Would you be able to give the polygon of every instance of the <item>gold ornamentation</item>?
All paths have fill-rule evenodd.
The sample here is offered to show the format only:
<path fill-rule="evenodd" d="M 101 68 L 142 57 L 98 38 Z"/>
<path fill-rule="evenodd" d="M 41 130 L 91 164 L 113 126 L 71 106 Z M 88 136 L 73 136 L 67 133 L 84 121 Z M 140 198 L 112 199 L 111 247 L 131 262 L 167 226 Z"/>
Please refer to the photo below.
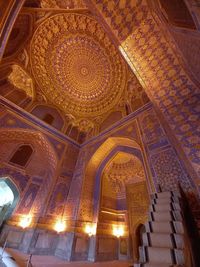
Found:
<path fill-rule="evenodd" d="M 8 119 L 7 122 L 8 125 L 13 125 L 17 122 L 16 121 L 12 119 Z"/>
<path fill-rule="evenodd" d="M 31 78 L 21 67 L 17 65 L 13 65 L 12 67 L 12 71 L 10 75 L 8 77 L 9 82 L 19 89 L 20 89 L 26 92 L 26 94 L 32 98 L 33 96 L 33 83 Z"/>
<path fill-rule="evenodd" d="M 128 209 L 130 230 L 130 234 L 136 234 L 135 232 L 137 228 L 140 224 L 144 224 L 147 219 L 149 206 L 149 198 L 146 181 L 142 181 L 127 187 L 127 203 Z M 135 248 L 139 245 L 136 243 L 136 239 L 133 239 L 134 245 Z M 134 249 L 134 254 L 136 259 L 138 253 L 137 253 L 136 249 Z"/>
<path fill-rule="evenodd" d="M 134 155 L 122 152 L 118 152 L 108 165 L 106 167 L 104 171 L 103 185 L 103 189 L 104 195 L 106 195 L 109 197 L 114 197 L 118 199 L 122 199 L 126 197 L 126 186 L 128 185 L 137 183 L 141 181 L 145 180 L 145 175 L 143 166 L 140 160 L 135 156 Z"/>
<path fill-rule="evenodd" d="M 83 0 L 41 0 L 41 7 L 44 8 L 58 8 L 65 9 L 82 8 L 86 8 L 86 6 Z"/>
<path fill-rule="evenodd" d="M 140 146 L 132 139 L 117 137 L 111 137 L 113 138 L 108 138 L 96 151 L 92 157 L 89 161 L 85 171 L 85 174 L 82 189 L 82 193 L 81 197 L 79 211 L 80 209 L 79 218 L 81 220 L 92 220 L 93 218 L 93 192 L 95 180 L 96 172 L 101 165 L 105 158 L 107 156 L 118 146 L 137 148 L 140 150 Z"/>
<path fill-rule="evenodd" d="M 76 125 L 77 125 L 80 131 L 87 132 L 92 129 L 94 128 L 94 124 L 93 122 L 86 119 L 80 119 L 76 121 Z"/>
<path fill-rule="evenodd" d="M 59 14 L 45 20 L 37 29 L 33 37 L 31 45 L 31 57 L 32 67 L 35 78 L 44 94 L 50 102 L 54 103 L 65 112 L 84 117 L 88 117 L 103 114 L 114 107 L 119 101 L 126 84 L 126 69 L 122 60 L 113 44 L 110 41 L 101 27 L 94 19 L 85 15 L 71 14 Z"/>

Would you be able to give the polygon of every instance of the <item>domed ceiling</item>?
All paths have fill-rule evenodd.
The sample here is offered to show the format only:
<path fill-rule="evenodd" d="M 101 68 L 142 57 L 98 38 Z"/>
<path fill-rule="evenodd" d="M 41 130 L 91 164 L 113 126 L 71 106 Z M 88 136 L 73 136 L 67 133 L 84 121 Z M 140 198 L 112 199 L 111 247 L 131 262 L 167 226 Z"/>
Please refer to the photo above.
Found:
<path fill-rule="evenodd" d="M 96 20 L 86 15 L 71 13 L 62 14 L 62 13 L 53 16 L 44 21 L 36 30 L 31 42 L 31 62 L 34 77 L 48 101 L 57 106 L 65 112 L 84 117 L 89 117 L 101 115 L 114 107 L 119 101 L 126 86 L 126 67 L 114 45 L 111 42 L 102 28 Z"/>
<path fill-rule="evenodd" d="M 126 185 L 136 183 L 142 181 L 145 177 L 144 167 L 143 166 L 141 161 L 135 156 L 134 155 L 123 152 L 118 152 L 108 164 L 105 168 L 104 171 L 103 176 L 104 174 L 103 183 L 103 191 L 105 196 L 111 197 L 115 197 L 119 199 L 125 198 L 126 192 Z"/>
<path fill-rule="evenodd" d="M 25 5 L 17 20 L 11 33 L 12 39 L 9 39 L 8 46 L 15 47 L 15 52 L 4 58 L 0 66 L 0 81 L 5 81 L 0 84 L 0 95 L 13 102 L 44 121 L 42 113 L 36 115 L 35 110 L 40 109 L 58 114 L 63 122 L 63 126 L 61 132 L 80 143 L 87 140 L 108 128 L 116 122 L 144 105 L 149 101 L 141 85 L 129 68 L 117 48 L 113 44 L 108 33 L 104 31 L 100 24 L 86 7 L 82 0 L 70 1 L 66 0 L 26 0 Z M 13 90 L 13 85 L 21 102 L 6 95 L 6 90 Z M 18 35 L 24 36 L 19 43 Z M 27 20 L 23 17 L 29 18 L 30 23 L 27 24 Z M 24 32 L 29 32 L 25 37 Z M 53 114 L 56 121 L 57 115 Z M 55 128 L 55 124 L 50 125 Z"/>

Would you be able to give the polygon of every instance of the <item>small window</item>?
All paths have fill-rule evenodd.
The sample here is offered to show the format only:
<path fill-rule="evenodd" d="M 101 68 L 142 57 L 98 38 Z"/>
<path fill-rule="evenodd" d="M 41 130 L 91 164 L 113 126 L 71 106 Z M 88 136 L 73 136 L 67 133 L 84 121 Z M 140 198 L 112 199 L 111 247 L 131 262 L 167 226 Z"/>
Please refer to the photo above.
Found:
<path fill-rule="evenodd" d="M 31 146 L 29 145 L 21 145 L 14 154 L 10 160 L 10 163 L 13 163 L 18 165 L 24 167 L 30 158 L 33 152 L 33 150 Z"/>
<path fill-rule="evenodd" d="M 44 121 L 50 125 L 52 125 L 53 121 L 54 121 L 54 117 L 50 114 L 46 114 L 43 119 L 43 121 Z"/>

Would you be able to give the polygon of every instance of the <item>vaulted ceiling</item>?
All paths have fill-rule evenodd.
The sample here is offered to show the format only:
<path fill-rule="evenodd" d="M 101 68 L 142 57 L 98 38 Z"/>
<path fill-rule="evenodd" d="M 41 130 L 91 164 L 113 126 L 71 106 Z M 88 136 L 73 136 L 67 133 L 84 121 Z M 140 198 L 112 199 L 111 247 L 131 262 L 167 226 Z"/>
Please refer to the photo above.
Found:
<path fill-rule="evenodd" d="M 129 67 L 111 38 L 84 2 L 80 0 L 74 1 L 68 0 L 64 1 L 54 0 L 49 1 L 45 0 L 27 0 L 18 17 L 11 33 L 0 69 L 0 75 L 2 94 L 10 100 L 19 105 L 20 101 L 16 97 L 17 93 L 11 97 L 8 93 L 8 87 L 15 90 L 19 89 L 22 97 L 24 91 L 31 101 L 27 107 L 20 105 L 24 108 L 35 115 L 35 109 L 39 106 L 45 105 L 58 111 L 62 118 L 65 124 L 63 131 L 72 138 L 77 140 L 77 131 L 82 134 L 87 135 L 87 139 L 97 134 L 130 113 L 145 105 L 149 100 L 138 80 Z"/>

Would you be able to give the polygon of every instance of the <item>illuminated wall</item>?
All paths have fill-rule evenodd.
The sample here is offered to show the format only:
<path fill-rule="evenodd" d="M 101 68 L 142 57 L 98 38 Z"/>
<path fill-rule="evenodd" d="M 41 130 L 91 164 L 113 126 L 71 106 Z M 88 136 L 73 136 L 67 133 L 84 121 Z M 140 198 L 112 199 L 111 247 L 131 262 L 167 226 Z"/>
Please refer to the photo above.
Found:
<path fill-rule="evenodd" d="M 112 37 L 115 43 L 119 48 L 122 54 L 138 78 L 150 99 L 156 108 L 166 130 L 169 129 L 169 135 L 174 141 L 174 146 L 179 154 L 181 159 L 185 162 L 188 171 L 192 177 L 197 189 L 199 186 L 199 145 L 199 133 L 198 129 L 199 123 L 198 119 L 199 115 L 199 84 L 195 78 L 198 68 L 198 63 L 195 68 L 193 64 L 189 67 L 188 55 L 185 53 L 187 48 L 183 48 L 184 43 L 180 44 L 178 35 L 174 34 L 170 35 L 169 30 L 162 20 L 158 11 L 159 1 L 129 1 L 119 2 L 103 0 L 105 1 L 87 1 L 92 11 L 93 10 Z M 194 41 L 192 45 L 190 60 L 194 57 L 194 62 L 199 49 Z M 199 38 L 199 31 L 194 29 L 191 38 Z M 191 41 L 187 35 L 187 47 L 191 47 Z M 196 7 L 196 13 L 191 12 L 192 16 L 199 16 Z M 197 20 L 193 19 L 198 26 Z M 174 41 L 173 36 L 175 36 L 176 42 Z M 164 2 L 168 4 L 169 0 Z"/>
<path fill-rule="evenodd" d="M 71 194 L 70 201 L 70 211 L 69 215 L 72 220 L 80 219 L 81 220 L 91 220 L 91 214 L 88 213 L 88 207 L 92 207 L 92 193 L 94 190 L 95 180 L 87 180 L 92 178 L 84 179 L 85 177 L 84 171 L 85 172 L 89 161 L 97 150 L 108 138 L 115 137 L 124 137 L 135 141 L 141 148 L 145 172 L 148 179 L 149 190 L 152 191 L 160 185 L 163 190 L 174 190 L 177 186 L 179 182 L 185 190 L 191 189 L 195 190 L 195 186 L 191 178 L 186 171 L 184 164 L 180 159 L 177 153 L 160 123 L 158 118 L 154 110 L 150 104 L 149 106 L 134 114 L 130 115 L 128 119 L 124 119 L 115 126 L 111 127 L 106 131 L 82 146 L 77 165 L 77 175 L 74 176 L 70 190 Z M 79 205 L 79 197 L 81 201 Z M 79 210 L 78 215 L 77 210 Z"/>
<path fill-rule="evenodd" d="M 149 192 L 155 191 L 159 185 L 165 190 L 174 190 L 179 181 L 185 190 L 195 191 L 195 186 L 168 137 L 161 125 L 151 104 L 147 104 L 145 107 L 123 119 L 115 125 L 109 128 L 97 137 L 81 146 L 66 138 L 67 137 L 36 118 L 16 108 L 2 106 L 0 112 L 1 142 L 1 156 L 0 175 L 10 177 L 19 190 L 20 200 L 8 224 L 17 226 L 24 215 L 32 215 L 31 227 L 36 227 L 33 237 L 17 229 L 18 243 L 12 244 L 13 230 L 6 225 L 4 232 L 6 236 L 10 232 L 10 246 L 37 253 L 42 250 L 43 254 L 55 254 L 68 260 L 73 254 L 73 259 L 88 259 L 90 239 L 84 233 L 85 222 L 97 222 L 99 214 L 98 205 L 100 199 L 99 186 L 102 172 L 107 163 L 107 159 L 102 162 L 99 175 L 95 175 L 96 169 L 93 170 L 94 176 L 85 176 L 88 164 L 97 150 L 104 146 L 112 157 L 120 148 L 125 153 L 132 153 L 139 157 L 144 169 L 146 182 Z M 33 146 L 33 157 L 23 169 L 8 162 L 18 146 L 23 143 Z M 99 256 L 106 260 L 117 256 L 115 249 L 112 254 L 107 246 L 103 236 L 96 241 L 99 245 Z M 57 246 L 56 233 L 53 229 L 57 220 L 63 220 L 67 226 L 65 236 L 68 249 L 61 238 Z M 113 248 L 117 248 L 113 237 L 112 228 L 110 224 L 108 230 Z M 112 138 L 118 140 L 117 146 L 109 151 Z M 29 246 L 23 244 L 22 235 L 26 242 L 30 242 Z M 104 159 L 105 155 L 101 153 L 99 155 Z M 128 140 L 124 146 L 123 139 Z M 80 244 L 84 244 L 84 249 L 82 249 Z M 66 249 L 71 252 L 66 255 Z M 75 235 L 70 234 L 75 231 Z"/>
<path fill-rule="evenodd" d="M 12 218 L 14 224 L 16 224 L 21 215 L 32 214 L 34 223 L 39 219 L 43 223 L 47 224 L 46 219 L 54 221 L 58 215 L 62 215 L 66 201 L 74 171 L 75 166 L 78 155 L 78 146 L 66 139 L 66 137 L 58 132 L 51 132 L 51 130 L 45 129 L 45 123 L 40 125 L 32 120 L 31 121 L 21 115 L 17 116 L 11 111 L 2 106 L 0 112 L 0 126 L 1 138 L 0 142 L 1 146 L 0 165 L 0 177 L 8 177 L 15 183 L 20 195 L 20 200 L 15 210 Z M 32 146 L 33 153 L 24 167 L 10 161 L 12 157 L 19 147 L 24 144 Z"/>

